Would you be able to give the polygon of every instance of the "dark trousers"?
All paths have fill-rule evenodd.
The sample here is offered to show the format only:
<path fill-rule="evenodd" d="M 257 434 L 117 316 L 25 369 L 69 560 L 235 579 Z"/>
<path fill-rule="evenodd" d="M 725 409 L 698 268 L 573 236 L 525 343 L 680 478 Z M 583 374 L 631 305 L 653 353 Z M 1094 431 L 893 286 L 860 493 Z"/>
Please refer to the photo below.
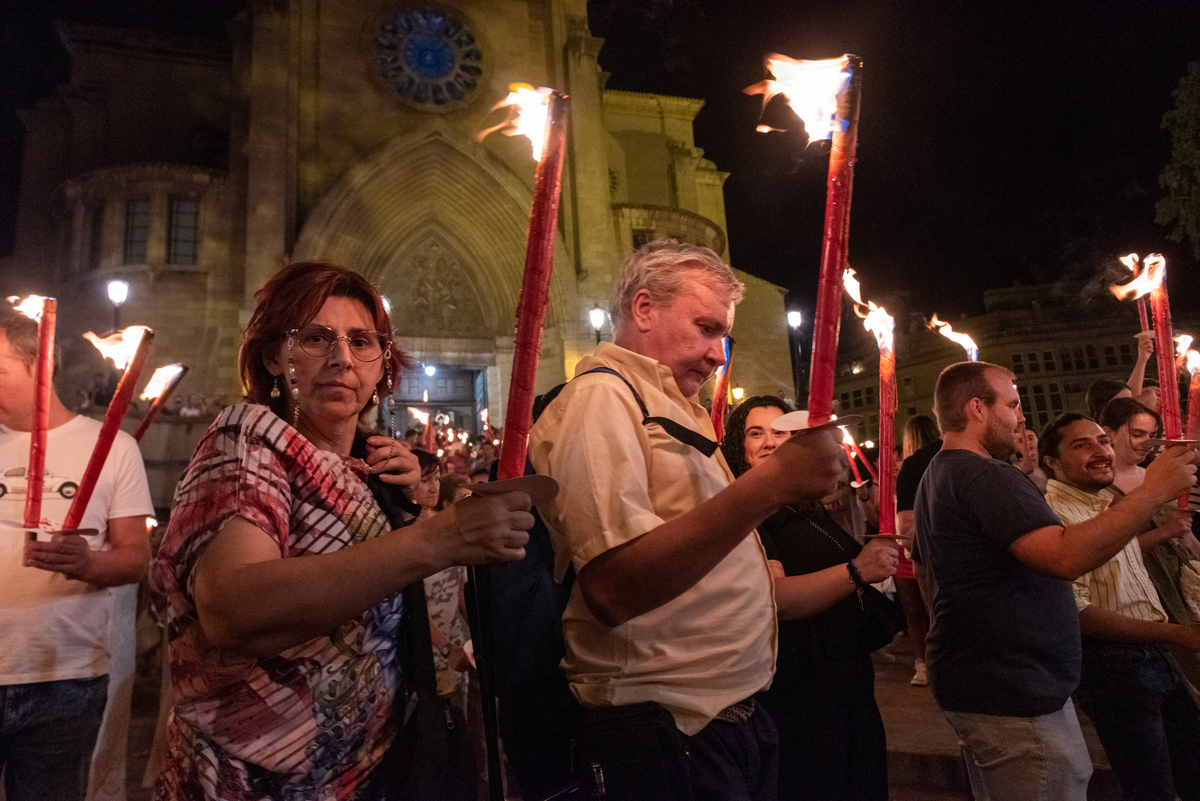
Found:
<path fill-rule="evenodd" d="M 1081 708 L 1092 721 L 1127 801 L 1174 801 L 1176 794 L 1184 801 L 1200 801 L 1200 711 L 1164 650 L 1155 646 L 1127 645 L 1084 639 L 1082 674 L 1077 696 Z"/>
<path fill-rule="evenodd" d="M 593 762 L 603 770 L 606 801 L 775 801 L 778 766 L 778 737 L 774 723 L 759 702 L 750 718 L 738 724 L 715 719 L 693 737 L 680 733 L 668 711 L 654 703 L 594 711 L 590 713 L 576 744 L 576 768 L 586 784 Z"/>
<path fill-rule="evenodd" d="M 886 735 L 874 694 L 874 670 L 869 653 L 865 653 L 825 670 L 790 676 L 777 673 L 774 686 L 762 696 L 766 707 L 778 727 L 780 745 L 778 798 L 782 801 L 887 801 L 888 794 Z"/>
<path fill-rule="evenodd" d="M 106 702 L 108 675 L 92 678 L 0 686 L 0 768 L 5 774 L 5 791 L 8 801 L 81 801 L 85 798 L 90 763 Z"/>

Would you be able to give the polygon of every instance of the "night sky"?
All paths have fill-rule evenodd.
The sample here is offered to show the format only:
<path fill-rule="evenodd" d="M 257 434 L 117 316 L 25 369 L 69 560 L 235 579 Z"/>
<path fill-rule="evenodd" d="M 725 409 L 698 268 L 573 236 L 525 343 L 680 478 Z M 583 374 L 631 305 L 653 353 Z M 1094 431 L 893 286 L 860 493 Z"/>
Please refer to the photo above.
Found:
<path fill-rule="evenodd" d="M 614 88 L 704 97 L 708 103 L 696 121 L 696 143 L 729 176 L 726 193 L 731 259 L 734 266 L 792 289 L 790 302 L 807 311 L 813 305 L 819 261 L 828 145 L 806 146 L 804 135 L 755 133 L 761 100 L 740 91 L 763 77 L 762 55 L 772 51 L 807 60 L 854 53 L 864 60 L 860 131 L 850 231 L 850 259 L 867 295 L 900 312 L 949 317 L 982 311 L 982 290 L 994 287 L 1095 278 L 1125 252 L 1166 254 L 1173 307 L 1196 309 L 1200 273 L 1188 247 L 1169 241 L 1154 219 L 1158 174 L 1169 156 L 1169 134 L 1159 126 L 1189 61 L 1200 61 L 1200 4 L 1194 0 L 1154 2 L 838 2 L 681 0 L 656 3 L 596 0 L 590 4 L 593 34 L 608 39 L 600 58 Z"/>
<path fill-rule="evenodd" d="M 1159 172 L 1169 156 L 1169 136 L 1159 125 L 1188 62 L 1200 60 L 1200 2 L 1185 0 L 1077 2 L 873 2 L 777 0 L 591 0 L 588 13 L 594 35 L 607 40 L 599 58 L 612 88 L 705 98 L 707 104 L 696 121 L 696 144 L 725 172 L 731 259 L 736 267 L 789 288 L 789 303 L 809 311 L 815 292 L 824 204 L 827 144 L 807 145 L 803 132 L 756 134 L 761 101 L 740 91 L 764 77 L 763 55 L 774 50 L 795 58 L 829 58 L 852 52 L 864 60 L 862 107 L 850 234 L 850 258 L 867 294 L 898 314 L 937 312 L 947 318 L 982 311 L 982 290 L 1019 283 L 1096 280 L 1122 253 L 1162 251 L 1167 257 L 1172 303 L 1179 311 L 1200 309 L 1200 265 L 1153 220 Z M 65 77 L 67 63 L 47 22 L 50 11 L 85 12 L 92 20 L 149 21 L 158 27 L 219 30 L 220 20 L 238 7 L 236 0 L 55 0 L 43 4 L 5 3 L 0 22 L 0 196 L 0 253 L 11 249 L 11 189 L 20 173 L 13 157 L 21 139 L 14 109 L 27 106 Z"/>

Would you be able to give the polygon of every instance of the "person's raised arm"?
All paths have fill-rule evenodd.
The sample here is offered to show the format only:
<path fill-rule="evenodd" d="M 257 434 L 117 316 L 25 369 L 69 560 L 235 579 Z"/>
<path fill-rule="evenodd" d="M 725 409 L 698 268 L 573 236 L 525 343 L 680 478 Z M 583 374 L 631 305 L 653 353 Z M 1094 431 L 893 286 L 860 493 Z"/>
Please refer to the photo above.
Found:
<path fill-rule="evenodd" d="M 1192 463 L 1197 453 L 1177 445 L 1161 453 L 1148 467 L 1144 483 L 1131 491 L 1118 503 L 1095 518 L 1065 527 L 1055 526 L 1044 527 L 1023 535 L 1010 545 L 1010 551 L 1021 561 L 1037 570 L 1055 577 L 1072 580 L 1102 565 L 1118 553 L 1128 541 L 1140 533 L 1160 506 L 1187 492 L 1195 482 L 1196 466 Z"/>
<path fill-rule="evenodd" d="M 764 520 L 788 503 L 819 499 L 834 487 L 840 472 L 840 431 L 835 427 L 801 433 L 784 442 L 773 455 L 737 479 L 732 485 L 690 511 L 591 559 L 577 574 L 581 592 L 593 616 L 604 625 L 615 626 L 664 605 L 694 586 Z"/>
<path fill-rule="evenodd" d="M 194 601 L 204 635 L 217 647 L 251 657 L 269 656 L 332 631 L 403 587 L 451 565 L 517 560 L 523 557 L 528 529 L 533 526 L 529 496 L 515 491 L 501 495 L 468 497 L 429 519 L 331 553 L 282 559 L 278 543 L 259 527 L 241 517 L 232 517 L 212 540 L 195 566 Z"/>
<path fill-rule="evenodd" d="M 1154 334 L 1150 332 L 1141 332 L 1135 336 L 1138 340 L 1137 356 L 1134 367 L 1127 382 L 1132 397 L 1136 398 L 1142 393 L 1146 367 L 1149 359 L 1154 351 Z"/>

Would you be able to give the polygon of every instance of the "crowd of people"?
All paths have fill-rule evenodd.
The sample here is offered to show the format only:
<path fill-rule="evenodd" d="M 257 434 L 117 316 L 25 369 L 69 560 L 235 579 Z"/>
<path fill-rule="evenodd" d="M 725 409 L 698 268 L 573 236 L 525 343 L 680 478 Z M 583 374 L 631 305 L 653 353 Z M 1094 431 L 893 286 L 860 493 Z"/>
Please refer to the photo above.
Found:
<path fill-rule="evenodd" d="M 1088 414 L 1065 414 L 1025 441 L 1013 373 L 984 361 L 949 365 L 936 381 L 933 417 L 916 416 L 906 425 L 896 490 L 897 536 L 879 536 L 877 487 L 852 485 L 837 424 L 795 424 L 790 403 L 772 395 L 747 398 L 729 412 L 721 442 L 697 393 L 721 364 L 743 286 L 713 251 L 668 240 L 643 246 L 622 263 L 610 297 L 613 336 L 576 365 L 573 379 L 542 400 L 529 436 L 529 470 L 558 484 L 541 499 L 529 483 L 483 488 L 497 455 L 491 438 L 440 443 L 417 428 L 398 437 L 375 424 L 408 361 L 377 290 L 351 269 L 314 261 L 286 266 L 259 291 L 238 360 L 246 397 L 216 413 L 176 488 L 168 525 L 152 557 L 145 520 L 153 513 L 136 443 L 121 434 L 80 530 L 62 531 L 68 499 L 46 497 L 40 534 L 0 539 L 0 624 L 21 647 L 0 651 L 0 767 L 8 800 L 93 798 L 123 766 L 129 714 L 129 587 L 146 576 L 164 599 L 170 709 L 154 791 L 156 799 L 474 799 L 486 785 L 480 667 L 496 635 L 466 602 L 468 566 L 527 565 L 560 595 L 544 629 L 516 645 L 545 655 L 568 687 L 568 716 L 552 722 L 550 705 L 519 710 L 526 732 L 509 729 L 514 791 L 533 801 L 575 783 L 579 799 L 887 799 L 887 744 L 874 693 L 873 653 L 906 629 L 916 671 L 958 734 L 976 799 L 1085 799 L 1091 768 L 1072 700 L 1090 717 L 1127 798 L 1200 801 L 1200 572 L 1187 497 L 1197 481 L 1194 444 L 1161 442 L 1156 393 L 1143 378 L 1153 343 L 1143 337 L 1132 377 L 1091 387 Z M 0 456 L 24 466 L 30 447 L 37 326 L 17 313 L 0 309 Z M 47 469 L 52 476 L 80 475 L 99 426 L 52 398 Z M 0 516 L 20 527 L 24 500 L 0 496 Z"/>

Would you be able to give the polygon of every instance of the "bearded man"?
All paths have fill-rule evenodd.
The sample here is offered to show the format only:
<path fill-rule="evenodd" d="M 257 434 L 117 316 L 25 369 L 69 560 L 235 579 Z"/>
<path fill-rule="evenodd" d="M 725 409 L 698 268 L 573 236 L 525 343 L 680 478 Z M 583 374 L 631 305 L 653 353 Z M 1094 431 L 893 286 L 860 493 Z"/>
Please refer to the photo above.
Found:
<path fill-rule="evenodd" d="M 1070 697 L 1080 680 L 1081 645 L 1072 581 L 1107 562 L 1148 525 L 1157 508 L 1195 484 L 1195 452 L 1178 446 L 1166 450 L 1148 469 L 1147 481 L 1116 506 L 1088 520 L 1064 526 L 1026 475 L 1007 461 L 1014 451 L 1020 403 L 1011 372 L 995 364 L 966 361 L 944 369 L 935 388 L 935 408 L 943 434 L 943 446 L 922 479 L 915 508 L 917 532 L 913 557 L 926 575 L 931 613 L 927 663 L 932 690 L 948 721 L 959 734 L 975 798 L 1014 801 L 1051 798 L 1084 801 L 1092 768 Z"/>

